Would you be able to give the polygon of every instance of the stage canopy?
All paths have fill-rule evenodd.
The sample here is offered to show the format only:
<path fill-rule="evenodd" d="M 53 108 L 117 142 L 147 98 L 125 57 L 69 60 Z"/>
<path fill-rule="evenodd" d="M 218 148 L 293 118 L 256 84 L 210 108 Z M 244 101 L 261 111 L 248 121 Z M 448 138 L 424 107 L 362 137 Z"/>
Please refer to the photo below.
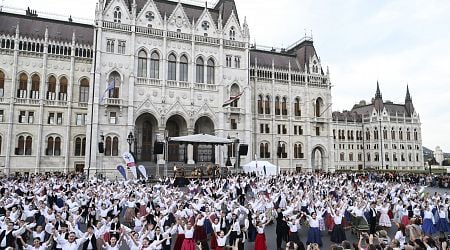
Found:
<path fill-rule="evenodd" d="M 205 134 L 195 134 L 193 135 L 183 136 L 177 137 L 173 137 L 169 138 L 169 142 L 177 142 L 183 144 L 214 144 L 218 145 L 229 144 L 233 142 L 232 140 L 216 136 Z"/>
<path fill-rule="evenodd" d="M 277 175 L 277 166 L 267 161 L 253 161 L 243 165 L 242 164 L 243 171 L 246 173 L 255 173 L 260 176 L 268 175 Z"/>

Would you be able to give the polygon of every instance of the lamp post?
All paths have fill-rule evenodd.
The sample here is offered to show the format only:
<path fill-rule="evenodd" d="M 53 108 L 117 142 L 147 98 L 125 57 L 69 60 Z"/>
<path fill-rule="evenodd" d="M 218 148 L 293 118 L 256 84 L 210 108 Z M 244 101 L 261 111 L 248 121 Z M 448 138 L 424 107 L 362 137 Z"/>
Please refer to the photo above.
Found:
<path fill-rule="evenodd" d="M 235 163 L 235 172 L 237 169 L 240 165 L 240 160 L 239 145 L 240 141 L 238 137 L 236 137 L 234 141 L 235 146 L 235 150 L 234 151 L 236 160 Z"/>
<path fill-rule="evenodd" d="M 129 150 L 130 154 L 134 155 L 133 154 L 131 150 L 131 146 L 132 144 L 135 140 L 133 133 L 132 134 L 131 130 L 127 137 L 127 141 L 129 146 Z"/>
<path fill-rule="evenodd" d="M 230 158 L 231 156 L 231 150 L 227 150 L 227 159 L 225 165 L 227 167 L 231 167 L 232 165 Z M 229 140 L 231 139 L 229 135 L 227 137 L 228 141 Z M 230 145 L 228 143 L 228 149 L 231 149 Z"/>

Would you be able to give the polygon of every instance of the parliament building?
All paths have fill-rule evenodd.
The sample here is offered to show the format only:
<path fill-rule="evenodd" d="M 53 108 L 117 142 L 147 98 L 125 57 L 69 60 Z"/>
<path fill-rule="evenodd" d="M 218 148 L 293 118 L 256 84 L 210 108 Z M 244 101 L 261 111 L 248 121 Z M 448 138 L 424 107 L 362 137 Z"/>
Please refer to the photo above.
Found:
<path fill-rule="evenodd" d="M 378 88 L 372 102 L 356 104 L 350 111 L 332 112 L 331 80 L 329 72 L 316 52 L 312 38 L 305 37 L 285 49 L 263 49 L 250 43 L 250 31 L 246 20 L 239 18 L 234 0 L 220 0 L 213 6 L 202 6 L 167 0 L 97 0 L 94 23 L 88 24 L 39 16 L 36 12 L 28 10 L 23 13 L 0 12 L 0 169 L 5 174 L 17 172 L 59 172 L 80 171 L 105 174 L 115 173 L 116 165 L 123 164 L 122 153 L 132 151 L 138 163 L 149 169 L 159 166 L 210 164 L 225 165 L 228 159 L 234 164 L 238 161 L 240 145 L 248 145 L 248 152 L 239 158 L 242 164 L 255 160 L 266 160 L 278 165 L 281 171 L 324 171 L 369 169 L 400 170 L 423 169 L 421 125 L 408 89 L 404 103 L 400 104 L 384 101 Z M 168 142 L 168 138 L 200 133 L 209 134 L 233 140 L 231 145 L 187 145 Z M 164 154 L 157 154 L 155 150 L 156 142 L 164 142 Z"/>

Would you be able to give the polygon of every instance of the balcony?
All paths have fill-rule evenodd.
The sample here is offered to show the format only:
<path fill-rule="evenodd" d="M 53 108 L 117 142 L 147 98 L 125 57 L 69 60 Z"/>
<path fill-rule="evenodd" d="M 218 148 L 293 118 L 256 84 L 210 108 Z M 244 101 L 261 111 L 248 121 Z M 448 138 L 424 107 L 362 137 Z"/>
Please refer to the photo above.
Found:
<path fill-rule="evenodd" d="M 167 31 L 167 37 L 172 38 L 178 39 L 182 40 L 191 41 L 192 37 L 192 35 L 191 34 L 183 33 L 179 32 Z"/>
<path fill-rule="evenodd" d="M 137 77 L 137 81 L 136 84 L 139 85 L 144 85 L 157 86 L 161 86 L 161 81 L 160 79 L 148 78 L 141 77 Z"/>
<path fill-rule="evenodd" d="M 83 108 L 87 108 L 88 107 L 88 103 L 86 102 L 79 102 L 78 105 L 78 107 Z"/>
<path fill-rule="evenodd" d="M 67 101 L 59 100 L 45 100 L 45 105 L 50 106 L 67 106 Z"/>
<path fill-rule="evenodd" d="M 16 104 L 33 105 L 39 105 L 40 100 L 38 99 L 22 98 L 14 98 L 14 103 Z"/>
<path fill-rule="evenodd" d="M 314 122 L 319 123 L 325 123 L 327 120 L 327 118 L 323 117 L 314 117 Z"/>
<path fill-rule="evenodd" d="M 163 35 L 163 30 L 151 28 L 146 27 L 136 26 L 136 33 L 139 33 L 149 35 L 162 37 Z"/>
<path fill-rule="evenodd" d="M 131 32 L 131 25 L 130 25 L 119 23 L 104 21 L 102 27 L 108 29 L 119 30 L 124 31 Z"/>
<path fill-rule="evenodd" d="M 119 98 L 105 98 L 104 101 L 105 108 L 107 106 L 117 106 L 122 107 L 120 106 L 125 106 L 125 102 L 121 99 Z"/>
<path fill-rule="evenodd" d="M 246 44 L 242 42 L 235 41 L 229 40 L 224 40 L 224 46 L 231 47 L 241 48 L 244 49 L 246 48 Z"/>
<path fill-rule="evenodd" d="M 215 91 L 217 90 L 217 86 L 213 84 L 197 83 L 195 85 L 195 89 L 198 90 L 202 90 Z"/>
<path fill-rule="evenodd" d="M 218 45 L 220 44 L 220 40 L 219 39 L 210 37 L 204 36 L 195 35 L 195 40 L 196 42 L 200 42 L 205 43 Z"/>

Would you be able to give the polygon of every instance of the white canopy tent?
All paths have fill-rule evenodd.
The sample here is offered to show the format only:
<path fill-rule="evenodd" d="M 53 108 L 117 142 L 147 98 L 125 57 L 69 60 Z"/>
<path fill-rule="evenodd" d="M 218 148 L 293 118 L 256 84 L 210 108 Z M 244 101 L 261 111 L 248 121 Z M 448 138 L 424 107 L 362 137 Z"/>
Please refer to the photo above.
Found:
<path fill-rule="evenodd" d="M 232 143 L 234 141 L 224 138 L 207 134 L 195 134 L 193 135 L 183 136 L 177 137 L 173 137 L 169 138 L 169 142 L 175 142 L 188 144 L 192 144 L 196 143 L 201 144 L 213 144 L 220 145 Z"/>
<path fill-rule="evenodd" d="M 251 162 L 246 164 L 242 166 L 244 173 L 255 173 L 260 176 L 269 175 L 277 175 L 277 166 L 267 161 L 253 161 Z"/>

